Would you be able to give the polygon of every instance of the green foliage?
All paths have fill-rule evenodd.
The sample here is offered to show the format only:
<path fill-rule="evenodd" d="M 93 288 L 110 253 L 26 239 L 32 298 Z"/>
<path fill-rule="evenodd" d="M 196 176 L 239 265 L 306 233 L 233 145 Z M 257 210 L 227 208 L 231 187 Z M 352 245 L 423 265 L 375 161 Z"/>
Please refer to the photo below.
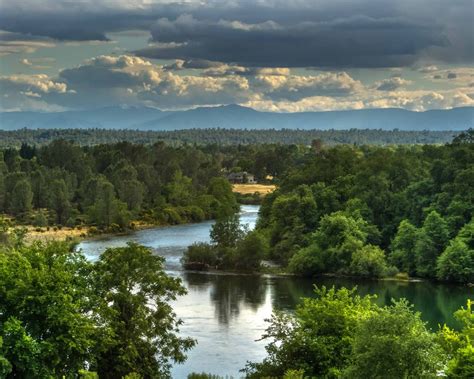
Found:
<path fill-rule="evenodd" d="M 30 183 L 25 179 L 17 182 L 14 187 L 12 193 L 11 206 L 13 214 L 20 214 L 31 210 L 32 206 L 33 192 L 32 194 Z"/>
<path fill-rule="evenodd" d="M 421 276 L 430 276 L 435 272 L 437 259 L 444 249 L 449 239 L 449 230 L 446 222 L 436 211 L 432 211 L 426 218 L 421 229 L 419 230 L 415 246 L 416 268 L 417 274 Z"/>
<path fill-rule="evenodd" d="M 210 235 L 211 241 L 221 247 L 232 248 L 236 247 L 238 241 L 242 239 L 245 234 L 245 230 L 240 223 L 240 218 L 237 214 L 222 219 L 218 219 L 211 228 Z"/>
<path fill-rule="evenodd" d="M 170 131 L 154 131 L 95 129 L 36 129 L 24 129 L 12 131 L 0 130 L 0 148 L 13 146 L 18 147 L 24 142 L 36 146 L 47 144 L 58 138 L 88 146 L 127 141 L 138 143 L 154 144 L 160 141 L 176 145 L 189 144 L 229 146 L 234 145 L 261 144 L 293 144 L 306 145 L 310 141 L 319 139 L 330 145 L 343 143 L 360 145 L 367 144 L 381 145 L 400 144 L 411 144 L 415 142 L 421 144 L 441 144 L 450 142 L 453 138 L 454 131 L 413 131 L 391 130 L 393 131 L 361 129 L 341 130 L 297 130 L 293 129 L 273 130 L 240 130 L 220 128 L 216 129 L 193 129 Z M 462 132 L 459 139 L 459 143 L 468 143 Z"/>
<path fill-rule="evenodd" d="M 385 276 L 389 274 L 389 267 L 387 265 L 384 252 L 379 247 L 371 245 L 366 245 L 353 253 L 349 270 L 352 275 L 364 277 L 371 277 L 373 278 Z M 390 270 L 390 274 L 394 274 L 393 270 Z"/>
<path fill-rule="evenodd" d="M 474 210 L 473 188 L 474 184 L 474 145 L 470 143 L 454 143 L 446 146 L 396 146 L 381 148 L 370 146 L 355 147 L 343 146 L 321 149 L 316 155 L 314 150 L 309 150 L 295 160 L 278 180 L 279 187 L 274 193 L 266 197 L 262 203 L 257 229 L 269 238 L 269 256 L 298 274 L 311 275 L 326 272 L 348 274 L 353 254 L 365 245 L 374 245 L 386 252 L 388 261 L 399 270 L 408 274 L 430 278 L 444 277 L 465 283 L 474 267 L 467 251 L 457 244 L 456 253 L 451 249 L 454 260 L 445 260 L 446 267 L 450 266 L 453 272 L 448 274 L 437 274 L 438 258 L 463 226 L 471 220 Z M 339 221 L 333 220 L 335 230 L 324 231 L 326 217 L 339 213 Z M 348 224 L 348 218 L 357 223 L 345 234 L 336 229 Z M 365 236 L 350 236 L 350 230 L 358 231 Z M 314 237 L 319 234 L 325 235 L 325 239 Z M 391 273 L 397 272 L 389 267 Z"/>
<path fill-rule="evenodd" d="M 45 245 L 38 243 L 30 247 L 24 247 L 19 250 L 3 248 L 0 254 L 0 325 L 2 325 L 4 345 L 6 349 L 5 357 L 9 360 L 18 375 L 33 377 L 60 376 L 82 369 L 86 360 L 93 361 L 93 353 L 98 347 L 98 338 L 103 337 L 105 332 L 89 313 L 98 299 L 90 283 L 91 267 L 80 254 L 72 252 L 66 244 L 56 243 Z"/>
<path fill-rule="evenodd" d="M 205 243 L 195 243 L 188 247 L 181 260 L 182 264 L 187 265 L 187 264 L 196 263 L 202 264 L 210 266 L 216 266 L 218 262 L 217 250 L 212 245 Z"/>
<path fill-rule="evenodd" d="M 25 223 L 36 222 L 35 217 L 40 211 L 48 215 L 51 223 L 74 226 L 77 220 L 82 220 L 97 227 L 101 230 L 114 231 L 113 224 L 119 225 L 119 231 L 128 228 L 130 220 L 161 224 L 172 224 L 201 221 L 218 217 L 229 217 L 239 209 L 231 186 L 223 176 L 224 169 L 222 157 L 211 149 L 203 147 L 171 147 L 158 143 L 152 146 L 136 145 L 125 142 L 84 148 L 65 140 L 56 140 L 37 149 L 26 144 L 22 144 L 22 153 L 14 149 L 0 150 L 0 211 L 16 216 L 16 221 Z M 239 151 L 233 150 L 226 155 L 241 155 Z"/>
<path fill-rule="evenodd" d="M 462 330 L 459 332 L 453 330 L 444 325 L 439 334 L 439 339 L 442 347 L 450 359 L 447 366 L 447 377 L 457 379 L 474 377 L 474 317 L 473 302 L 468 299 L 466 308 L 462 307 L 454 315 L 463 326 Z"/>
<path fill-rule="evenodd" d="M 109 182 L 104 180 L 97 185 L 97 193 L 95 203 L 88 209 L 89 217 L 92 222 L 104 227 L 108 227 L 114 224 L 116 224 L 123 228 L 128 224 L 129 216 L 127 209 L 126 204 L 116 198 L 113 185 Z"/>
<path fill-rule="evenodd" d="M 474 377 L 474 346 L 468 345 L 464 347 L 459 349 L 453 359 L 449 362 L 448 367 L 448 377 L 451 379 L 461 379 L 470 378 Z"/>
<path fill-rule="evenodd" d="M 52 189 L 50 201 L 51 201 L 51 207 L 56 213 L 56 223 L 60 225 L 65 223 L 69 216 L 70 210 L 70 206 L 68 190 L 65 181 L 61 179 L 62 180 L 55 180 L 52 184 Z"/>
<path fill-rule="evenodd" d="M 177 319 L 168 303 L 185 292 L 178 279 L 168 277 L 163 270 L 163 258 L 153 256 L 148 249 L 136 245 L 115 249 L 109 249 L 96 264 L 88 263 L 81 253 L 73 251 L 66 243 L 55 242 L 46 244 L 37 243 L 31 246 L 18 248 L 0 245 L 0 377 L 38 378 L 67 377 L 94 378 L 147 377 L 169 377 L 170 362 L 182 362 L 185 358 L 185 352 L 195 344 L 193 340 L 178 336 L 181 321 Z"/>
<path fill-rule="evenodd" d="M 455 239 L 452 240 L 449 245 L 437 260 L 437 277 L 441 280 L 470 283 L 474 283 L 474 220 L 462 227 Z"/>
<path fill-rule="evenodd" d="M 239 225 L 233 223 L 239 219 L 233 216 L 231 220 L 217 221 L 215 225 L 219 226 L 210 232 L 215 244 L 197 243 L 189 246 L 182 258 L 181 261 L 185 268 L 194 269 L 206 269 L 210 267 L 215 267 L 221 269 L 244 271 L 259 271 L 261 262 L 267 253 L 268 247 L 266 239 L 257 231 L 247 232 Z M 218 223 L 222 223 L 221 227 Z"/>
<path fill-rule="evenodd" d="M 33 225 L 39 227 L 44 227 L 48 225 L 48 221 L 46 216 L 45 213 L 41 210 L 39 210 L 36 214 L 34 218 Z"/>
<path fill-rule="evenodd" d="M 260 269 L 261 260 L 266 256 L 268 249 L 267 241 L 265 239 L 258 231 L 248 232 L 246 236 L 239 241 L 236 249 L 235 260 L 235 267 L 240 270 L 257 271 Z"/>
<path fill-rule="evenodd" d="M 398 228 L 397 233 L 394 238 L 391 245 L 391 254 L 389 258 L 390 262 L 396 266 L 399 267 L 402 272 L 405 272 L 411 275 L 415 273 L 416 268 L 415 255 L 415 245 L 417 240 L 418 234 L 417 228 L 411 224 L 408 220 L 402 220 Z"/>
<path fill-rule="evenodd" d="M 185 352 L 195 345 L 194 340 L 177 336 L 180 323 L 168 302 L 185 293 L 179 279 L 168 277 L 163 270 L 164 258 L 155 255 L 147 248 L 131 243 L 126 247 L 106 250 L 101 256 L 95 268 L 97 290 L 107 306 L 104 316 L 114 336 L 112 343 L 97 357 L 97 372 L 101 378 L 117 378 L 132 373 L 136 373 L 143 377 L 170 377 L 171 362 L 182 362 L 186 359 Z"/>
<path fill-rule="evenodd" d="M 268 356 L 260 363 L 248 363 L 245 369 L 248 378 L 275 377 L 280 377 L 290 370 L 304 371 L 304 377 L 337 377 L 349 361 L 356 327 L 359 321 L 369 317 L 376 311 L 376 307 L 369 296 L 362 298 L 356 295 L 355 289 L 350 290 L 343 288 L 337 291 L 333 288 L 329 289 L 323 288 L 315 289 L 317 298 L 304 298 L 302 303 L 297 309 L 294 316 L 278 312 L 273 313 L 270 324 L 262 338 L 272 340 L 266 347 Z"/>
<path fill-rule="evenodd" d="M 307 241 L 304 236 L 313 230 L 317 224 L 317 206 L 310 189 L 306 186 L 300 186 L 290 194 L 278 196 L 273 203 L 269 217 L 270 231 L 270 246 L 273 252 L 272 256 L 278 260 L 286 263 L 299 248 L 307 245 Z"/>
<path fill-rule="evenodd" d="M 232 192 L 232 187 L 228 180 L 224 178 L 220 177 L 216 177 L 211 179 L 208 186 L 208 193 L 216 201 L 212 203 L 212 208 L 213 216 L 219 219 L 229 217 L 233 215 L 237 211 L 239 207 L 237 203 L 236 199 Z"/>
<path fill-rule="evenodd" d="M 340 211 L 325 216 L 321 219 L 319 228 L 312 237 L 312 241 L 309 246 L 301 250 L 292 257 L 289 263 L 289 267 L 292 272 L 305 275 L 313 275 L 323 273 L 343 273 L 368 277 L 377 277 L 384 276 L 388 269 L 383 251 L 376 246 L 365 245 L 368 235 L 369 225 L 360 217 L 355 219 Z"/>
<path fill-rule="evenodd" d="M 421 378 L 436 378 L 438 370 L 442 369 L 444 359 L 440 347 L 436 342 L 435 336 L 427 329 L 419 314 L 414 312 L 405 300 L 393 303 L 393 305 L 381 308 L 367 318 L 360 321 L 357 327 L 352 345 L 352 351 L 350 364 L 343 372 L 343 377 L 352 379 L 375 378 L 385 378 L 389 379 L 408 378 L 416 379 Z"/>

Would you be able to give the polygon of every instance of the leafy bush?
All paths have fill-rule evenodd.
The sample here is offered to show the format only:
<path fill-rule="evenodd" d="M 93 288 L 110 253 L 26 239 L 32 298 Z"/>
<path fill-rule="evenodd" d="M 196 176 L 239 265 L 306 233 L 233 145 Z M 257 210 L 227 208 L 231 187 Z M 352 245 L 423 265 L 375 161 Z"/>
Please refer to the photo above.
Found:
<path fill-rule="evenodd" d="M 371 245 L 367 245 L 359 250 L 353 253 L 351 262 L 350 269 L 351 274 L 364 277 L 382 277 L 386 275 L 388 271 L 384 252 L 379 247 Z"/>
<path fill-rule="evenodd" d="M 206 264 L 210 266 L 217 266 L 218 260 L 216 248 L 209 244 L 205 243 L 195 243 L 188 247 L 180 261 L 184 264 L 195 263 L 199 263 Z"/>

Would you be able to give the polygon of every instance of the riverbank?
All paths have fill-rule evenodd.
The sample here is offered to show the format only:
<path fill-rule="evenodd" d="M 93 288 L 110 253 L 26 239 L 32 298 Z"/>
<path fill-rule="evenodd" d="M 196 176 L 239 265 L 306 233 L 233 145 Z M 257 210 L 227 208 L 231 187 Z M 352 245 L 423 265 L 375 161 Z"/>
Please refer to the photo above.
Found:
<path fill-rule="evenodd" d="M 88 239 L 110 237 L 130 234 L 136 231 L 169 226 L 171 225 L 161 225 L 149 223 L 145 223 L 141 221 L 134 221 L 131 223 L 133 227 L 125 230 L 114 232 L 107 230 L 101 230 L 93 226 L 84 225 L 75 227 L 45 227 L 41 228 L 30 225 L 20 226 L 26 229 L 25 239 L 27 243 L 32 243 L 38 241 L 45 242 L 54 241 L 62 241 L 74 239 L 80 241 Z"/>

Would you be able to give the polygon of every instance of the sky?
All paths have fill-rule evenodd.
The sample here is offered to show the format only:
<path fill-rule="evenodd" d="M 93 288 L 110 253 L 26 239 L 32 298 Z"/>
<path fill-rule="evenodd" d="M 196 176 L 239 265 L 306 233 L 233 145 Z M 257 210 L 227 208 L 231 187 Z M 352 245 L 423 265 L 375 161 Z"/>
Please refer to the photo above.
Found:
<path fill-rule="evenodd" d="M 111 106 L 144 106 L 170 110 L 230 104 L 238 104 L 259 110 L 281 112 L 319 111 L 374 108 L 402 108 L 417 111 L 474 106 L 474 0 L 468 0 L 110 0 L 0 0 L 0 111 L 60 111 L 74 109 L 92 109 Z"/>

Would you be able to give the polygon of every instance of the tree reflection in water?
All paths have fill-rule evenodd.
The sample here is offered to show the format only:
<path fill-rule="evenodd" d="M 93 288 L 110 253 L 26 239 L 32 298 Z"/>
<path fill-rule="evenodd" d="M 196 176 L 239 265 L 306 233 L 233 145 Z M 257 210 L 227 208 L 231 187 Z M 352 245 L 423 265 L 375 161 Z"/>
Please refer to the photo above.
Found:
<path fill-rule="evenodd" d="M 229 324 L 233 319 L 238 317 L 242 307 L 252 310 L 256 312 L 265 301 L 267 292 L 270 288 L 267 284 L 266 279 L 260 276 L 224 274 L 215 274 L 185 273 L 184 278 L 190 289 L 202 291 L 207 290 L 211 285 L 210 294 L 210 299 L 215 308 L 215 314 L 216 318 L 220 324 Z"/>
<path fill-rule="evenodd" d="M 215 316 L 220 324 L 228 324 L 234 319 L 238 318 L 242 308 L 250 309 L 256 312 L 265 302 L 267 294 L 271 294 L 272 308 L 292 312 L 303 297 L 314 297 L 313 285 L 351 288 L 357 286 L 360 295 L 377 294 L 376 302 L 380 305 L 387 305 L 391 303 L 391 299 L 405 298 L 414 305 L 414 309 L 422 313 L 422 317 L 432 329 L 436 330 L 440 324 L 446 323 L 454 328 L 458 326 L 453 317 L 453 312 L 466 303 L 468 297 L 474 298 L 474 292 L 470 287 L 443 284 L 430 282 L 407 282 L 364 280 L 357 280 L 350 278 L 321 277 L 312 279 L 289 277 L 272 277 L 245 275 L 197 273 L 185 272 L 183 278 L 189 288 L 194 291 L 210 291 L 210 301 L 215 309 Z"/>
<path fill-rule="evenodd" d="M 274 292 L 273 305 L 275 309 L 293 311 L 302 297 L 314 297 L 313 285 L 344 287 L 350 288 L 357 286 L 359 295 L 363 296 L 368 294 L 377 295 L 376 302 L 380 305 L 389 305 L 393 299 L 405 298 L 414 305 L 414 309 L 422 313 L 422 317 L 433 330 L 437 330 L 439 325 L 446 323 L 452 327 L 459 327 L 453 316 L 454 312 L 466 303 L 467 298 L 474 298 L 474 291 L 468 287 L 464 286 L 451 285 L 429 282 L 404 282 L 392 281 L 358 280 L 351 278 L 319 278 L 310 279 L 292 278 L 273 279 Z"/>

